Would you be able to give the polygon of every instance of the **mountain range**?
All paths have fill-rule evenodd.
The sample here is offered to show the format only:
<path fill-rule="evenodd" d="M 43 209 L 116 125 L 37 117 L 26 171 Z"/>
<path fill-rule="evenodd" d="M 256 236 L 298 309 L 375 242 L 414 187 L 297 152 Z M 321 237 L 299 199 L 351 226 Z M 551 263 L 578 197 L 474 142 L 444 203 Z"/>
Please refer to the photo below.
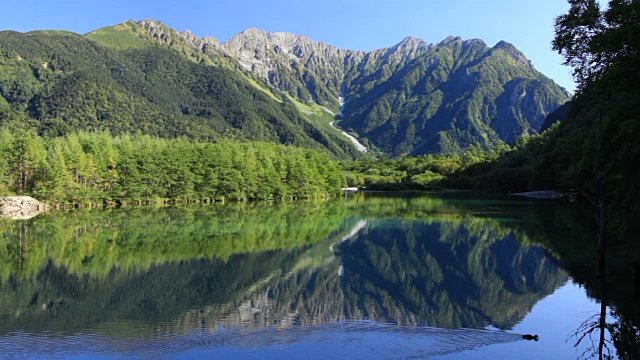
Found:
<path fill-rule="evenodd" d="M 367 52 L 342 49 L 298 35 L 287 33 L 270 33 L 255 29 L 246 30 L 221 43 L 212 37 L 199 38 L 189 31 L 178 32 L 158 21 L 148 20 L 132 21 L 92 31 L 83 36 L 65 31 L 0 32 L 0 125 L 35 129 L 44 135 L 60 135 L 71 131 L 107 129 L 113 133 L 140 132 L 163 137 L 183 136 L 214 141 L 223 138 L 276 142 L 313 148 L 342 158 L 355 157 L 359 151 L 334 123 L 375 152 L 393 156 L 432 153 L 457 153 L 472 145 L 488 148 L 501 142 L 512 143 L 520 136 L 534 134 L 541 130 L 545 117 L 570 99 L 570 94 L 534 68 L 526 57 L 511 44 L 502 41 L 491 48 L 481 40 L 449 37 L 434 45 L 410 36 L 392 47 Z"/>

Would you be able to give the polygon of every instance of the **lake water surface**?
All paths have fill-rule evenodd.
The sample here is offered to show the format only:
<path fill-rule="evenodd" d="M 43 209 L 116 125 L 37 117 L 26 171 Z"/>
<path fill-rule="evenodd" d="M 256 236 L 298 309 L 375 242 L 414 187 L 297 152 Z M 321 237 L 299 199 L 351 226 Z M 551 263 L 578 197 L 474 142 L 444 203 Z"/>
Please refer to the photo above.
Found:
<path fill-rule="evenodd" d="M 0 358 L 31 359 L 67 358 L 72 359 L 168 358 L 281 359 L 572 359 L 598 356 L 601 314 L 606 314 L 603 353 L 630 359 L 638 352 L 637 328 L 631 321 L 637 314 L 624 310 L 625 294 L 615 297 L 620 307 L 601 307 L 607 277 L 600 277 L 590 244 L 595 235 L 588 209 L 584 205 L 454 194 L 360 194 L 328 202 L 300 202 L 193 205 L 51 212 L 26 221 L 0 221 Z M 539 335 L 539 341 L 525 341 L 523 334 Z"/>

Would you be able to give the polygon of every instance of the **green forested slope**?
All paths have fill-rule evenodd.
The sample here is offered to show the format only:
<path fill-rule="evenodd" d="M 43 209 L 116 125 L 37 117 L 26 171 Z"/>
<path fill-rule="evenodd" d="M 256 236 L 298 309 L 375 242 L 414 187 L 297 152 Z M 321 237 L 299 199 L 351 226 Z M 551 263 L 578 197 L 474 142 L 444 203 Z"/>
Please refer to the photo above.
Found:
<path fill-rule="evenodd" d="M 352 129 L 376 148 L 390 154 L 458 153 L 476 143 L 487 149 L 502 142 L 513 143 L 519 136 L 535 134 L 540 130 L 545 116 L 569 99 L 568 93 L 542 74 L 536 71 L 522 53 L 506 42 L 501 42 L 491 49 L 479 39 L 463 41 L 459 38 L 450 37 L 388 76 L 387 80 L 368 85 L 363 92 L 348 94 L 342 125 Z M 354 82 L 371 80 L 366 78 Z"/>
<path fill-rule="evenodd" d="M 112 38 L 111 46 L 103 46 L 74 33 L 41 31 L 24 34 L 5 30 L 0 36 L 0 125 L 13 128 L 32 128 L 44 135 L 60 135 L 79 130 L 109 130 L 112 134 L 137 132 L 164 137 L 186 136 L 197 139 L 217 141 L 221 139 L 257 140 L 304 146 L 340 156 L 349 156 L 355 152 L 351 145 L 337 134 L 320 129 L 304 118 L 292 102 L 277 100 L 254 85 L 241 73 L 223 66 L 211 66 L 211 62 L 197 62 L 172 48 L 131 36 L 123 36 L 122 49 L 115 49 L 113 43 L 121 40 Z"/>

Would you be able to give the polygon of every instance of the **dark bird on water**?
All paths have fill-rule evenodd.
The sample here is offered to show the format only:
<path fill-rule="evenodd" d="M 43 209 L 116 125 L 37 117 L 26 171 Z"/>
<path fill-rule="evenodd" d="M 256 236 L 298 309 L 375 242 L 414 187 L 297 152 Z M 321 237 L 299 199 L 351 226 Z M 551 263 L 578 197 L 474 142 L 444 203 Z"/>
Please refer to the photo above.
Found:
<path fill-rule="evenodd" d="M 532 340 L 537 341 L 539 340 L 539 336 L 538 335 L 524 334 L 526 335 L 522 335 L 522 338 L 526 340 Z"/>

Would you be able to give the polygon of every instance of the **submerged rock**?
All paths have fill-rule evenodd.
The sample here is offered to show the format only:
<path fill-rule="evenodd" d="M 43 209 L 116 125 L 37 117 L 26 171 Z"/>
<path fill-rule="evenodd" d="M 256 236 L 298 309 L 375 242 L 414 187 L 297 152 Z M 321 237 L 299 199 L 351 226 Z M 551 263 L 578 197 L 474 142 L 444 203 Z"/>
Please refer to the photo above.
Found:
<path fill-rule="evenodd" d="M 8 196 L 6 197 L 0 197 L 0 219 L 28 219 L 33 217 L 44 211 L 49 210 L 49 205 L 40 202 L 32 197 L 26 196 Z"/>

